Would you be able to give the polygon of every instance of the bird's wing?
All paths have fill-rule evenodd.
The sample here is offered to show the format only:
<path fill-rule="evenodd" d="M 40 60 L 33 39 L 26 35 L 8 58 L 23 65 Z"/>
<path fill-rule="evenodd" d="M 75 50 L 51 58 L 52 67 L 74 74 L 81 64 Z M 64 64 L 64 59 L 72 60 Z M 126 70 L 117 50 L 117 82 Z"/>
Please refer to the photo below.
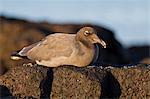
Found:
<path fill-rule="evenodd" d="M 27 54 L 30 50 L 42 42 L 38 42 L 36 43 L 35 43 L 23 48 L 24 49 L 20 50 L 18 54 L 21 56 L 27 56 Z"/>
<path fill-rule="evenodd" d="M 31 48 L 33 49 L 31 49 L 27 52 L 27 57 L 32 60 L 50 60 L 50 59 L 63 56 L 64 57 L 68 57 L 72 54 L 73 50 L 72 51 L 73 39 L 75 37 L 70 35 L 64 34 L 65 35 L 61 34 L 56 34 L 58 35 L 54 34 L 56 35 L 50 35 L 48 36 L 40 42 L 36 44 L 37 45 Z M 30 49 L 30 46 L 26 48 L 28 49 L 26 50 L 28 50 L 29 47 Z"/>

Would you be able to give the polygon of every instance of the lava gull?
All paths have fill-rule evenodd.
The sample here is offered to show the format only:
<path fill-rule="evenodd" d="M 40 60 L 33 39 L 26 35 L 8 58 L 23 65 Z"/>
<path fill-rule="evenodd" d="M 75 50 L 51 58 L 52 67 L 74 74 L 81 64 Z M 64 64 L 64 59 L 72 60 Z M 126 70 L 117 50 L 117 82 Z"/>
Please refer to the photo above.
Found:
<path fill-rule="evenodd" d="M 25 47 L 21 50 L 17 52 L 12 54 L 11 59 L 16 60 L 17 60 L 21 59 L 25 57 L 36 62 L 39 65 L 41 65 L 49 67 L 56 67 L 64 65 L 71 65 L 79 67 L 83 67 L 89 65 L 94 59 L 95 61 L 95 56 L 99 56 L 98 55 L 97 53 L 95 53 L 96 48 L 95 50 L 94 44 L 97 43 L 101 44 L 104 48 L 106 48 L 106 44 L 102 39 L 98 37 L 95 30 L 91 27 L 82 27 L 76 34 L 60 33 L 50 34 L 40 41 L 29 46 Z"/>

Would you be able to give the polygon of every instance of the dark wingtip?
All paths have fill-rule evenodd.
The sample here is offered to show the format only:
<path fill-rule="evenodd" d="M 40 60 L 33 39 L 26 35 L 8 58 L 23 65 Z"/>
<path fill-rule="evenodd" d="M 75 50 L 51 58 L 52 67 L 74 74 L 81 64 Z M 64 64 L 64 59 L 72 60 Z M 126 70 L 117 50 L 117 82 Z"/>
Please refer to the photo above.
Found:
<path fill-rule="evenodd" d="M 13 52 L 12 51 L 11 56 L 18 56 L 19 55 L 18 52 Z"/>
<path fill-rule="evenodd" d="M 27 56 L 23 56 L 19 55 L 20 50 L 19 50 L 15 52 L 12 52 L 11 55 L 11 59 L 15 60 L 15 59 L 12 58 L 14 57 L 18 57 L 18 59 L 16 59 L 17 61 L 20 57 L 21 60 L 21 58 L 28 59 Z"/>
<path fill-rule="evenodd" d="M 12 56 L 20 56 L 18 53 L 22 50 L 17 50 L 19 51 L 12 52 L 11 55 Z"/>

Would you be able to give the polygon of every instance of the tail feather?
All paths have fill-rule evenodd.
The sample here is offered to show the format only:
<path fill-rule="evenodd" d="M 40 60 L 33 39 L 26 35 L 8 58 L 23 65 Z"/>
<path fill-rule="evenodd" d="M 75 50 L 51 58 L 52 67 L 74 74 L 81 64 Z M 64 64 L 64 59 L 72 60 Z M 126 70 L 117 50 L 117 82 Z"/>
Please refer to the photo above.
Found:
<path fill-rule="evenodd" d="M 40 44 L 40 42 L 36 42 L 38 43 L 35 43 L 29 46 L 25 47 L 22 49 L 12 53 L 11 55 L 11 59 L 13 60 L 17 60 L 24 59 L 22 58 L 28 59 L 26 55 L 27 55 L 28 51 L 32 50 L 31 49 L 39 44 Z"/>
<path fill-rule="evenodd" d="M 27 56 L 23 56 L 19 55 L 20 49 L 19 51 L 14 52 L 11 54 L 11 58 L 12 60 L 16 60 L 25 59 L 23 58 L 27 59 Z"/>

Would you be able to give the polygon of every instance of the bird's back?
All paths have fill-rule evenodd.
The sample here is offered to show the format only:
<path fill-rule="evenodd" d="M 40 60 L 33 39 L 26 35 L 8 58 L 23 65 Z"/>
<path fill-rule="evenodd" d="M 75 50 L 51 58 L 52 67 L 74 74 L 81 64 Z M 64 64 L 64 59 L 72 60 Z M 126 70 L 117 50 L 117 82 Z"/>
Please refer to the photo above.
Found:
<path fill-rule="evenodd" d="M 34 47 L 30 50 L 29 51 L 27 54 L 27 57 L 33 60 L 51 60 L 51 58 L 63 56 L 69 56 L 72 52 L 72 47 L 74 43 L 75 34 L 74 36 L 73 34 L 67 35 L 69 34 L 65 35 L 67 34 L 55 33 L 57 34 L 53 34 L 48 36 L 40 42 L 39 43 L 38 45 Z"/>

